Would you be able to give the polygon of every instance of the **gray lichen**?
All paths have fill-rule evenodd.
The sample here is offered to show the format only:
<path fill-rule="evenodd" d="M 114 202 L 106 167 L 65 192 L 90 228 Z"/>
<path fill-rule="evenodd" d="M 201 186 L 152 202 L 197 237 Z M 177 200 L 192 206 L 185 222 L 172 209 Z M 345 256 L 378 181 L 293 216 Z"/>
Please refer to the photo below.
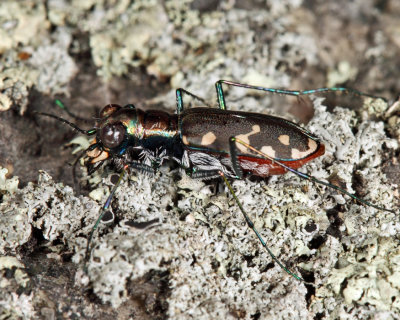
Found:
<path fill-rule="evenodd" d="M 150 220 L 157 218 L 163 222 L 144 231 L 124 226 L 124 222 L 98 240 L 89 266 L 88 277 L 92 281 L 96 294 L 116 307 L 127 298 L 125 283 L 152 270 L 166 270 L 170 272 L 171 295 L 169 299 L 169 315 L 173 318 L 194 318 L 227 317 L 235 310 L 246 317 L 259 312 L 262 316 L 297 317 L 307 313 L 306 287 L 283 272 L 276 264 L 269 266 L 271 259 L 246 226 L 236 205 L 227 194 L 212 195 L 209 186 L 183 178 L 175 187 L 171 181 L 171 174 L 165 172 L 155 178 L 137 175 L 134 180 L 126 181 L 117 193 L 115 201 L 126 219 Z M 398 270 L 399 248 L 395 238 L 399 231 L 400 224 L 396 215 L 353 203 L 341 195 L 322 187 L 307 183 L 292 175 L 288 174 L 271 178 L 268 184 L 264 182 L 235 181 L 234 186 L 238 196 L 273 251 L 284 261 L 292 261 L 301 255 L 311 256 L 310 260 L 297 266 L 314 273 L 316 290 L 315 298 L 311 300 L 311 310 L 316 313 L 326 308 L 338 313 L 343 302 L 350 306 L 355 301 L 360 312 L 396 310 L 398 286 L 394 278 Z M 334 173 L 351 192 L 352 172 L 357 171 L 365 178 L 365 199 L 391 209 L 395 201 L 392 186 L 385 184 L 385 178 L 379 168 L 382 146 L 397 148 L 396 142 L 386 138 L 381 122 L 359 121 L 353 112 L 337 107 L 332 115 L 321 106 L 317 106 L 315 116 L 309 125 L 310 130 L 320 136 L 326 144 L 326 155 L 307 165 L 306 170 L 321 179 L 329 179 Z M 338 214 L 343 223 L 339 228 L 341 236 L 337 238 L 326 232 L 332 223 L 326 212 L 335 209 L 338 203 L 343 204 L 344 211 L 339 210 Z M 319 249 L 310 249 L 310 241 L 319 234 L 327 238 Z M 305 227 L 312 220 L 317 229 L 308 233 Z M 178 203 L 174 206 L 172 196 L 178 193 Z M 331 301 L 327 297 L 334 297 L 337 303 L 333 308 Z M 355 135 L 352 127 L 360 128 Z M 168 180 L 163 183 L 161 177 Z"/>
<path fill-rule="evenodd" d="M 0 317 L 3 319 L 13 319 L 30 318 L 34 313 L 34 309 L 32 304 L 33 294 L 27 294 L 24 290 L 31 286 L 29 277 L 24 269 L 25 267 L 16 257 L 10 256 L 1 256 L 0 259 Z M 10 273 L 12 273 L 13 277 L 10 277 Z M 18 294 L 15 292 L 17 291 L 21 292 Z"/>
<path fill-rule="evenodd" d="M 167 275 L 168 291 L 164 295 L 168 316 L 173 319 L 244 318 L 302 319 L 315 317 L 336 318 L 396 318 L 399 311 L 399 246 L 398 189 L 386 179 L 382 167 L 391 155 L 395 166 L 400 134 L 398 108 L 395 103 L 389 110 L 384 100 L 372 99 L 356 112 L 336 107 L 332 113 L 322 106 L 326 101 L 315 100 L 315 115 L 307 127 L 326 144 L 326 154 L 306 165 L 301 170 L 354 192 L 371 202 L 397 211 L 393 214 L 360 205 L 336 192 L 303 180 L 291 174 L 273 177 L 265 181 L 235 181 L 233 185 L 240 200 L 274 253 L 294 270 L 312 282 L 313 286 L 296 281 L 275 265 L 245 223 L 235 203 L 223 185 L 216 194 L 210 184 L 190 179 L 181 172 L 164 167 L 157 175 L 148 177 L 134 172 L 120 186 L 113 202 L 114 213 L 118 219 L 118 226 L 101 226 L 95 234 L 92 256 L 85 274 L 83 262 L 88 235 L 112 186 L 107 171 L 88 180 L 95 187 L 88 197 L 80 196 L 42 171 L 37 182 L 18 189 L 18 178 L 7 179 L 5 169 L 0 170 L 0 249 L 1 295 L 2 317 L 27 317 L 53 315 L 58 306 L 41 307 L 30 292 L 24 260 L 31 251 L 37 250 L 35 234 L 40 233 L 46 241 L 47 257 L 61 260 L 59 250 L 67 251 L 78 268 L 75 278 L 77 288 L 92 289 L 96 296 L 116 310 L 134 300 L 137 280 L 157 272 Z M 0 111 L 9 110 L 14 104 L 22 115 L 28 109 L 30 88 L 34 88 L 42 94 L 70 94 L 69 82 L 77 73 L 82 51 L 91 57 L 90 62 L 103 79 L 121 76 L 135 79 L 138 66 L 161 83 L 167 82 L 171 90 L 161 90 L 142 104 L 161 104 L 170 111 L 175 109 L 174 88 L 182 87 L 206 98 L 214 97 L 213 82 L 222 78 L 270 87 L 297 88 L 329 86 L 355 79 L 361 88 L 385 91 L 399 87 L 387 75 L 387 68 L 395 70 L 398 53 L 398 19 L 369 2 L 348 2 L 344 11 L 342 1 L 319 5 L 297 0 L 240 2 L 236 1 L 197 1 L 129 1 L 87 0 L 73 3 L 61 0 L 44 2 L 27 1 L 2 1 L 0 7 Z M 284 114 L 292 104 L 275 103 L 275 97 L 232 87 L 227 94 L 228 107 L 247 111 L 264 112 L 272 105 L 275 113 Z M 159 220 L 143 230 L 131 222 L 145 222 Z M 374 29 L 361 24 L 361 20 L 371 21 L 372 16 Z M 397 6 L 389 0 L 386 4 L 394 12 Z M 72 303 L 68 312 L 78 312 L 78 307 Z M 308 7 L 319 7 L 318 15 L 312 13 Z M 91 314 L 93 306 L 89 305 L 82 314 Z M 129 103 L 133 101 L 108 101 L 115 103 Z M 81 93 L 80 99 L 86 99 L 86 92 Z M 329 71 L 322 77 L 320 69 Z M 110 91 L 100 93 L 109 98 Z M 370 62 L 360 66 L 359 60 Z M 387 138 L 389 132 L 396 140 Z"/>
<path fill-rule="evenodd" d="M 68 95 L 68 83 L 78 71 L 75 63 L 68 54 L 68 48 L 72 38 L 71 33 L 68 29 L 60 27 L 51 39 L 49 31 L 50 24 L 46 17 L 46 9 L 44 4 L 33 1 L 6 1 L 1 2 L 0 11 L 0 88 L 1 92 L 0 99 L 0 111 L 7 111 L 13 103 L 19 107 L 20 115 L 24 114 L 27 108 L 29 91 L 34 85 L 37 90 L 46 94 L 57 94 L 62 93 Z"/>

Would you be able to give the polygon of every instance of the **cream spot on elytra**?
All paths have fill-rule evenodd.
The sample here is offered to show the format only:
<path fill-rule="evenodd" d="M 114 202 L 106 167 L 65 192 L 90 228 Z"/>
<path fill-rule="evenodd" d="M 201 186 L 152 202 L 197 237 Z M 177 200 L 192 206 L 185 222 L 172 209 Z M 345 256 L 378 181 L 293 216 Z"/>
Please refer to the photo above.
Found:
<path fill-rule="evenodd" d="M 313 152 L 317 150 L 317 143 L 316 141 L 309 138 L 309 142 L 308 145 L 311 152 Z"/>
<path fill-rule="evenodd" d="M 293 148 L 291 154 L 292 159 L 300 159 L 306 157 L 310 154 L 316 151 L 317 147 L 317 142 L 309 138 L 308 145 L 309 148 L 305 151 L 301 151 Z"/>
<path fill-rule="evenodd" d="M 276 151 L 270 146 L 263 146 L 260 151 L 268 156 L 272 158 L 275 158 L 276 156 Z"/>
<path fill-rule="evenodd" d="M 280 135 L 278 138 L 279 141 L 284 145 L 288 146 L 290 143 L 290 139 L 288 135 Z"/>
<path fill-rule="evenodd" d="M 216 138 L 215 134 L 212 132 L 208 132 L 207 134 L 203 135 L 201 143 L 202 146 L 206 146 L 210 145 L 215 142 Z"/>
<path fill-rule="evenodd" d="M 247 144 L 251 144 L 249 142 L 249 137 L 260 132 L 260 127 L 259 125 L 255 125 L 253 126 L 252 127 L 252 131 L 246 134 L 243 134 L 235 136 L 235 138 L 242 141 Z M 245 153 L 249 153 L 249 150 L 243 145 L 238 142 L 236 142 L 236 146 L 241 152 Z"/>

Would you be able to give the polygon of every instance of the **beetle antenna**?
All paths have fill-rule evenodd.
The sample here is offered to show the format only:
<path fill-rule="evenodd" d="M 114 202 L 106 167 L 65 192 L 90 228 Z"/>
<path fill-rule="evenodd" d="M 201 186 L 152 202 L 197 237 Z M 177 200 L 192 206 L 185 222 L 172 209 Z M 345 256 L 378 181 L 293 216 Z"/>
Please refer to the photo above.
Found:
<path fill-rule="evenodd" d="M 96 129 L 94 128 L 88 130 L 84 130 L 80 128 L 75 124 L 63 118 L 56 116 L 52 114 L 40 112 L 35 111 L 35 113 L 41 115 L 49 117 L 57 120 L 66 124 L 70 126 L 76 130 L 81 133 L 89 136 L 94 134 L 96 133 Z"/>
<path fill-rule="evenodd" d="M 84 118 L 77 115 L 71 112 L 67 106 L 58 99 L 57 98 L 54 102 L 55 104 L 70 116 L 75 119 L 81 121 L 88 123 L 93 121 L 93 119 Z"/>

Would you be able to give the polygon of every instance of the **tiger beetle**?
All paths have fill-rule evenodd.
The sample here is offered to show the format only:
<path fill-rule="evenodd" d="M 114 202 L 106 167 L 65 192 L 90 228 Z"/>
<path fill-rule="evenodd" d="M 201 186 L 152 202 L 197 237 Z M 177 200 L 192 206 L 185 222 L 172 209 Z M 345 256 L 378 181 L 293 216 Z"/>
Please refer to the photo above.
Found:
<path fill-rule="evenodd" d="M 301 97 L 318 93 L 339 92 L 368 97 L 378 98 L 355 90 L 341 87 L 325 88 L 303 91 L 282 90 L 249 85 L 219 79 L 216 84 L 218 108 L 213 108 L 203 99 L 181 88 L 176 90 L 177 109 L 175 114 L 152 110 L 144 111 L 131 104 L 122 107 L 115 104 L 109 104 L 103 108 L 94 128 L 87 130 L 80 129 L 77 125 L 55 115 L 44 113 L 39 114 L 53 118 L 69 125 L 84 135 L 95 137 L 86 152 L 90 174 L 108 160 L 112 160 L 120 172 L 118 180 L 112 189 L 88 238 L 85 259 L 85 263 L 89 260 L 92 249 L 90 245 L 93 235 L 109 206 L 114 195 L 125 174 L 132 169 L 152 173 L 160 167 L 165 160 L 173 159 L 192 179 L 201 179 L 222 178 L 238 206 L 247 224 L 275 262 L 290 275 L 298 280 L 305 281 L 283 264 L 270 250 L 236 195 L 229 180 L 240 179 L 253 175 L 263 178 L 273 175 L 279 175 L 289 171 L 300 177 L 336 190 L 367 206 L 392 213 L 396 211 L 378 206 L 358 197 L 335 185 L 315 178 L 296 170 L 304 164 L 324 154 L 325 147 L 316 136 L 298 125 L 285 119 L 264 114 L 227 110 L 222 84 L 233 86 L 264 91 L 269 93 Z M 204 103 L 207 107 L 185 109 L 183 103 L 184 94 Z M 72 115 L 63 105 L 58 102 L 59 105 Z"/>

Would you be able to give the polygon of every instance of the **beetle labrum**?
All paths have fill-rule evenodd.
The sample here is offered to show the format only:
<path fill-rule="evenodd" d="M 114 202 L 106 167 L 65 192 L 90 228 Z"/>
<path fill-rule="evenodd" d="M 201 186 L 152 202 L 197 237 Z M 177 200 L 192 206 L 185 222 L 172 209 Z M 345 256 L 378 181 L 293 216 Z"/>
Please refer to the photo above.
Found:
<path fill-rule="evenodd" d="M 177 108 L 176 114 L 153 110 L 143 111 L 130 104 L 123 107 L 111 103 L 104 107 L 94 128 L 87 130 L 83 130 L 73 123 L 51 114 L 39 113 L 56 119 L 69 125 L 85 135 L 96 135 L 92 143 L 86 151 L 90 172 L 96 170 L 104 161 L 113 160 L 121 172 L 118 181 L 112 189 L 88 238 L 86 254 L 86 261 L 90 258 L 91 250 L 90 244 L 93 234 L 109 207 L 114 194 L 125 174 L 131 169 L 153 173 L 166 160 L 171 159 L 178 163 L 190 177 L 199 179 L 222 178 L 235 200 L 247 223 L 274 261 L 290 275 L 299 280 L 304 280 L 288 268 L 272 253 L 249 217 L 235 193 L 228 179 L 241 179 L 253 175 L 263 178 L 273 175 L 283 174 L 289 171 L 303 178 L 332 188 L 367 206 L 393 213 L 394 211 L 373 204 L 356 196 L 337 186 L 296 170 L 302 165 L 324 154 L 325 148 L 318 138 L 300 126 L 283 118 L 262 114 L 227 110 L 222 84 L 285 95 L 299 96 L 328 92 L 343 92 L 361 96 L 374 97 L 351 89 L 337 87 L 333 88 L 323 88 L 305 91 L 293 91 L 260 87 L 223 80 L 219 80 L 216 84 L 218 108 L 212 108 L 201 98 L 183 89 L 176 90 Z M 183 105 L 183 93 L 204 103 L 208 108 L 193 108 L 185 109 Z"/>

